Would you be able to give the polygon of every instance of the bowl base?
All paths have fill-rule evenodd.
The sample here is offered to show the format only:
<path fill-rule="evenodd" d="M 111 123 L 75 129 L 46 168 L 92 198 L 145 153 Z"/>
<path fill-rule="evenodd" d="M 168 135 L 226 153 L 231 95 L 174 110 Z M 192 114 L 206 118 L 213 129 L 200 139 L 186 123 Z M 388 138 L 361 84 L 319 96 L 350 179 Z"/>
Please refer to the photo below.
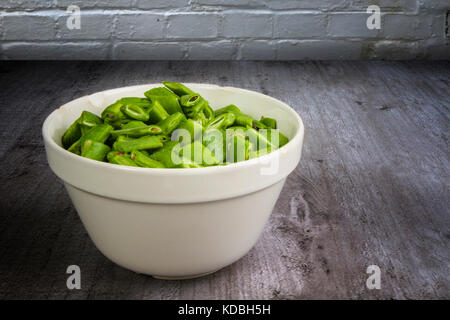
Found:
<path fill-rule="evenodd" d="M 212 271 L 194 275 L 186 276 L 166 276 L 152 275 L 153 278 L 161 280 L 185 280 L 198 278 L 206 276 L 212 274 L 216 272 L 221 269 L 217 269 Z"/>

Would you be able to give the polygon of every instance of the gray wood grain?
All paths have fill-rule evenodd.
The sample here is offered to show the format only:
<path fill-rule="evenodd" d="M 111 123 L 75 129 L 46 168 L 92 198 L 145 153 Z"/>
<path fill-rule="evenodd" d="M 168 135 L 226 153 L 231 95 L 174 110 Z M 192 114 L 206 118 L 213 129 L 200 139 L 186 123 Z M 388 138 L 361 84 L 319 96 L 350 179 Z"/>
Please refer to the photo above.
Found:
<path fill-rule="evenodd" d="M 0 159 L 0 299 L 305 299 L 309 298 L 370 299 L 450 298 L 450 236 L 449 93 L 450 62 L 383 62 L 16 62 L 0 62 Z M 183 281 L 162 281 L 122 269 L 105 258 L 90 241 L 61 183 L 48 168 L 40 131 L 43 120 L 52 110 L 76 97 L 115 87 L 157 82 L 161 80 L 212 83 L 247 88 L 279 98 L 294 107 L 305 121 L 306 135 L 301 163 L 289 177 L 263 235 L 250 253 L 234 264 L 208 277 Z M 66 287 L 66 267 L 72 264 L 80 265 L 82 273 L 82 289 L 70 291 Z M 381 290 L 368 290 L 365 285 L 367 267 L 372 263 L 381 267 Z"/>

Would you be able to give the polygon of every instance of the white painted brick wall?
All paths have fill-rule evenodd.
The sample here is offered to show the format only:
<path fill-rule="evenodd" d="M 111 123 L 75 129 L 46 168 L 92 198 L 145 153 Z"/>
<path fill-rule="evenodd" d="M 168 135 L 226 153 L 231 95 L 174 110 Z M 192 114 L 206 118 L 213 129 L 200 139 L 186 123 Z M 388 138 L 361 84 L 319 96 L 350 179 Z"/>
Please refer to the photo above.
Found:
<path fill-rule="evenodd" d="M 449 39 L 445 32 L 446 17 L 450 7 L 450 0 L 217 0 L 0 0 L 0 59 L 165 59 L 216 60 L 239 59 L 251 60 L 338 59 L 450 59 Z M 381 30 L 369 30 L 366 26 L 367 17 L 366 8 L 372 4 L 380 5 L 382 13 Z M 81 9 L 81 30 L 69 30 L 66 24 L 68 16 L 65 9 L 70 5 L 78 5 Z"/>
<path fill-rule="evenodd" d="M 324 37 L 326 33 L 327 23 L 325 14 L 317 13 L 286 13 L 284 12 L 279 14 L 275 14 L 274 27 L 274 38 L 287 39 L 307 38 L 316 37 Z"/>
<path fill-rule="evenodd" d="M 174 42 L 164 42 L 162 43 L 158 42 L 120 42 L 115 45 L 113 49 L 113 59 L 122 60 L 180 60 L 185 58 L 187 50 L 187 45 Z"/>
<path fill-rule="evenodd" d="M 167 29 L 166 38 L 171 39 L 204 39 L 217 38 L 218 34 L 218 23 L 219 15 L 215 13 L 176 13 L 167 15 Z"/>
<path fill-rule="evenodd" d="M 273 33 L 273 15 L 269 13 L 263 12 L 248 13 L 248 12 L 234 12 L 228 12 L 223 14 L 222 23 L 222 30 L 221 35 L 226 38 L 270 38 Z"/>
<path fill-rule="evenodd" d="M 193 42 L 188 44 L 188 53 L 187 57 L 190 59 L 199 60 L 226 60 L 233 59 L 236 54 L 236 44 L 229 40 L 219 40 L 221 41 L 199 42 Z"/>
<path fill-rule="evenodd" d="M 116 15 L 116 18 L 114 31 L 114 35 L 117 39 L 134 40 L 143 40 L 162 39 L 164 35 L 165 15 L 162 13 L 156 13 L 141 12 L 129 14 L 130 13 Z"/>
<path fill-rule="evenodd" d="M 12 57 L 19 60 L 29 59 L 32 60 L 44 60 L 48 59 L 55 60 L 70 60 L 74 59 L 79 60 L 100 60 L 109 59 L 110 45 L 109 43 L 94 42 L 60 43 L 55 43 L 49 42 L 47 43 L 17 42 L 7 43 L 3 45 L 4 54 L 6 54 L 8 58 Z"/>
<path fill-rule="evenodd" d="M 55 26 L 56 20 L 56 16 L 52 15 L 28 13 L 20 14 L 22 13 L 12 13 L 3 16 L 2 23 L 4 29 L 3 32 L 3 36 L 2 40 L 53 40 L 56 36 L 56 31 Z"/>

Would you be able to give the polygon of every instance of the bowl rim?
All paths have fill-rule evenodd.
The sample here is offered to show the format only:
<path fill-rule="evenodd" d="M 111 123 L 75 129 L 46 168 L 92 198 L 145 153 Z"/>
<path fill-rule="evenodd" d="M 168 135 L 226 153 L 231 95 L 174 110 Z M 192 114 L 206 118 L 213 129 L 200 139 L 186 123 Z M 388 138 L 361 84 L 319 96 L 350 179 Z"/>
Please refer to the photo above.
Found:
<path fill-rule="evenodd" d="M 94 95 L 111 91 L 122 90 L 141 87 L 152 87 L 162 84 L 158 83 L 152 83 L 121 87 L 109 89 L 82 96 L 65 103 L 50 113 L 43 122 L 42 133 L 45 144 L 52 147 L 55 151 L 65 153 L 65 155 L 73 160 L 95 165 L 108 169 L 125 172 L 134 172 L 149 173 L 157 175 L 206 175 L 219 170 L 224 172 L 244 167 L 250 167 L 261 162 L 269 162 L 274 158 L 294 147 L 298 142 L 298 140 L 303 138 L 304 132 L 304 125 L 300 116 L 294 109 L 284 102 L 280 100 L 259 92 L 252 90 L 228 86 L 220 86 L 215 84 L 203 83 L 192 83 L 182 82 L 187 86 L 191 85 L 198 86 L 204 86 L 212 88 L 243 91 L 249 94 L 258 95 L 270 100 L 282 106 L 290 112 L 297 121 L 298 127 L 294 135 L 287 144 L 272 152 L 259 157 L 239 162 L 232 163 L 225 165 L 220 165 L 197 168 L 152 168 L 134 167 L 114 164 L 82 157 L 66 150 L 55 142 L 50 136 L 50 124 L 61 110 L 69 104 L 82 99 L 90 97 Z"/>

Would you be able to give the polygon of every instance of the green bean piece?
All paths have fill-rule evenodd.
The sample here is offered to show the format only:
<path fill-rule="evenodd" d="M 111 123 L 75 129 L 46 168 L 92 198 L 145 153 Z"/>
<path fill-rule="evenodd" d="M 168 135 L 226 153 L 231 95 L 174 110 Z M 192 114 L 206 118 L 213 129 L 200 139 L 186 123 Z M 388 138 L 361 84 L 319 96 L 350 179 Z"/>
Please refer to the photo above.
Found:
<path fill-rule="evenodd" d="M 252 117 L 246 114 L 240 113 L 234 113 L 236 118 L 234 124 L 240 126 L 248 127 L 252 127 Z"/>
<path fill-rule="evenodd" d="M 115 102 L 104 109 L 101 115 L 101 118 L 106 122 L 111 124 L 116 122 L 126 117 L 125 116 L 122 112 L 121 108 L 124 104 L 120 102 Z"/>
<path fill-rule="evenodd" d="M 111 158 L 111 157 L 116 156 L 121 156 L 127 154 L 125 153 L 114 150 L 110 150 L 112 151 L 108 152 L 106 158 L 107 156 L 107 161 L 110 162 Z M 129 155 L 128 153 L 127 155 Z"/>
<path fill-rule="evenodd" d="M 289 142 L 289 139 L 284 135 L 277 129 L 268 129 L 267 132 L 267 138 L 273 145 L 276 138 L 273 138 L 272 135 L 277 134 L 278 136 L 278 148 L 280 148 Z M 274 141 L 271 140 L 273 139 Z"/>
<path fill-rule="evenodd" d="M 168 168 L 173 168 L 178 166 L 181 162 L 180 152 L 181 146 L 178 141 L 169 141 L 165 143 L 164 142 L 164 146 L 150 155 L 150 158 L 157 161 L 161 163 Z"/>
<path fill-rule="evenodd" d="M 179 126 L 181 122 L 185 121 L 186 119 L 183 113 L 181 112 L 177 112 L 170 115 L 170 116 L 158 123 L 158 125 L 162 130 L 165 134 L 170 135 L 172 132 L 174 130 Z"/>
<path fill-rule="evenodd" d="M 250 152 L 253 150 L 253 145 L 246 138 L 238 134 L 234 134 L 236 135 L 227 136 L 227 145 L 226 158 L 227 162 L 238 162 L 248 160 Z"/>
<path fill-rule="evenodd" d="M 151 97 L 154 96 L 170 96 L 179 99 L 178 95 L 175 94 L 175 93 L 164 87 L 155 87 L 157 88 L 153 88 L 145 92 L 144 95 L 151 100 Z"/>
<path fill-rule="evenodd" d="M 235 131 L 242 131 L 244 135 L 248 128 L 247 127 L 239 126 L 230 126 L 232 127 L 228 127 L 226 131 L 230 131 L 230 130 L 234 132 Z"/>
<path fill-rule="evenodd" d="M 153 101 L 153 103 L 149 113 L 149 117 L 150 117 L 149 121 L 151 124 L 155 124 L 162 121 L 162 120 L 166 119 L 169 115 L 162 105 L 157 101 Z"/>
<path fill-rule="evenodd" d="M 144 121 L 148 121 L 149 119 L 149 114 L 142 108 L 138 105 L 136 104 L 126 104 L 121 107 L 121 111 L 127 116 L 132 119 L 137 120 Z"/>
<path fill-rule="evenodd" d="M 206 130 L 215 129 L 225 129 L 233 125 L 236 119 L 236 115 L 234 113 L 228 112 L 222 114 L 218 116 L 207 125 Z"/>
<path fill-rule="evenodd" d="M 179 103 L 179 97 L 174 93 L 166 88 L 162 87 L 158 87 L 149 90 L 143 94 L 152 102 L 157 101 L 160 103 L 169 114 L 173 114 L 177 112 L 182 112 L 182 109 Z"/>
<path fill-rule="evenodd" d="M 129 140 L 118 139 L 113 145 L 113 149 L 123 152 L 130 152 L 134 150 L 151 149 L 155 149 L 160 148 L 164 145 L 161 141 L 159 136 L 152 136 L 148 135 L 136 139 L 128 138 Z"/>
<path fill-rule="evenodd" d="M 142 121 L 133 120 L 125 124 L 120 128 L 123 129 L 129 129 L 141 127 L 145 127 L 148 125 Z"/>
<path fill-rule="evenodd" d="M 209 149 L 204 146 L 203 144 L 198 141 L 195 141 L 190 144 L 186 145 L 181 149 L 181 153 L 182 157 L 191 161 L 195 163 L 204 165 L 208 166 L 213 165 L 217 165 L 220 161 L 216 158 L 214 156 Z"/>
<path fill-rule="evenodd" d="M 215 113 L 213 109 L 211 108 L 209 104 L 207 104 L 203 111 L 204 114 L 206 118 L 207 122 L 208 123 L 215 118 Z"/>
<path fill-rule="evenodd" d="M 106 124 L 101 124 L 94 127 L 89 130 L 86 134 L 81 137 L 81 144 L 83 145 L 86 140 L 93 140 L 101 143 L 105 143 L 108 138 L 113 130 L 113 128 L 111 125 L 104 123 Z"/>
<path fill-rule="evenodd" d="M 220 161 L 224 160 L 226 153 L 226 131 L 219 129 L 210 129 L 205 131 L 203 135 L 202 141 L 205 146 L 211 151 L 212 155 Z"/>
<path fill-rule="evenodd" d="M 75 154 L 80 155 L 81 155 L 81 139 L 79 139 L 70 146 L 67 150 Z"/>
<path fill-rule="evenodd" d="M 139 167 L 139 166 L 136 162 L 132 160 L 129 154 L 121 154 L 113 151 L 109 153 L 108 153 L 107 157 L 109 162 L 113 164 L 128 166 L 130 166 Z"/>
<path fill-rule="evenodd" d="M 196 117 L 198 113 L 202 112 L 204 108 L 208 105 L 207 101 L 203 99 L 200 95 L 196 94 L 191 94 L 189 95 L 185 95 L 181 97 L 180 102 L 182 108 L 184 113 L 188 118 L 192 118 Z"/>
<path fill-rule="evenodd" d="M 149 99 L 145 98 L 131 97 L 124 97 L 117 101 L 124 105 L 127 104 L 135 104 L 144 109 L 144 110 L 148 110 L 151 107 L 152 103 Z"/>
<path fill-rule="evenodd" d="M 83 111 L 78 121 L 79 121 L 80 126 L 82 134 L 83 135 L 93 127 L 103 123 L 102 119 L 96 115 L 88 111 Z"/>
<path fill-rule="evenodd" d="M 187 119 L 186 121 L 181 122 L 181 123 L 177 129 L 172 132 L 172 139 L 173 141 L 174 137 L 178 140 L 178 136 L 185 133 L 186 132 L 181 132 L 179 131 L 186 130 L 189 135 L 190 141 L 183 141 L 185 140 L 180 141 L 183 145 L 198 139 L 202 136 L 203 130 L 202 122 L 191 119 Z"/>
<path fill-rule="evenodd" d="M 237 125 L 246 127 L 248 126 L 252 127 L 252 117 L 246 114 L 242 113 L 240 109 L 236 106 L 232 104 L 217 110 L 215 112 L 216 117 L 222 114 L 228 113 L 232 113 L 236 115 L 235 124 Z"/>
<path fill-rule="evenodd" d="M 175 82 L 162 81 L 163 85 L 165 86 L 177 95 L 181 97 L 181 96 L 186 95 L 194 94 L 194 92 L 190 89 L 183 85 L 183 84 Z"/>
<path fill-rule="evenodd" d="M 156 101 L 160 103 L 164 108 L 168 114 L 172 114 L 178 112 L 182 112 L 182 109 L 179 103 L 179 98 L 177 98 L 170 96 L 152 96 L 151 99 L 152 101 Z"/>
<path fill-rule="evenodd" d="M 116 142 L 121 142 L 119 143 L 126 142 L 135 140 L 134 138 L 123 135 L 121 135 L 117 137 Z"/>
<path fill-rule="evenodd" d="M 232 104 L 231 104 L 227 106 L 216 110 L 213 112 L 215 112 L 215 116 L 217 116 L 224 113 L 228 112 L 237 113 L 241 113 L 241 111 L 236 105 Z"/>
<path fill-rule="evenodd" d="M 260 129 L 262 130 L 258 131 L 252 128 L 248 128 L 246 131 L 246 135 L 251 143 L 254 145 L 256 150 L 264 149 L 265 148 L 269 150 L 270 151 L 272 151 L 278 148 L 277 146 L 271 143 L 271 139 L 269 135 L 269 130 L 265 129 Z"/>
<path fill-rule="evenodd" d="M 196 115 L 195 114 L 192 118 L 192 119 L 201 123 L 203 125 L 201 126 L 206 126 L 208 122 L 205 115 L 203 111 L 198 112 Z"/>
<path fill-rule="evenodd" d="M 277 129 L 277 121 L 275 119 L 262 116 L 260 120 L 261 123 L 265 125 L 268 129 Z"/>
<path fill-rule="evenodd" d="M 257 120 L 253 120 L 252 122 L 252 126 L 250 126 L 257 130 L 263 129 L 267 129 L 267 126 L 261 122 Z"/>
<path fill-rule="evenodd" d="M 78 119 L 74 121 L 64 133 L 61 139 L 62 144 L 65 149 L 67 149 L 73 145 L 77 140 L 79 140 L 82 134 L 81 129 L 79 123 L 79 119 L 81 118 L 78 118 Z"/>
<path fill-rule="evenodd" d="M 131 159 L 135 161 L 138 165 L 142 167 L 153 168 L 165 168 L 165 166 L 160 162 L 153 159 L 149 157 L 148 153 L 143 151 L 141 151 L 135 150 L 131 152 Z"/>
<path fill-rule="evenodd" d="M 163 129 L 160 126 L 154 125 L 145 126 L 143 127 L 138 127 L 126 129 L 116 130 L 112 131 L 111 133 L 113 137 L 117 137 L 121 135 L 125 135 L 126 136 L 135 138 L 147 135 L 158 135 L 163 133 Z"/>
<path fill-rule="evenodd" d="M 106 155 L 111 149 L 110 147 L 100 142 L 99 142 L 92 140 L 85 140 L 81 147 L 81 156 L 91 159 L 95 160 L 102 161 L 105 159 Z"/>

